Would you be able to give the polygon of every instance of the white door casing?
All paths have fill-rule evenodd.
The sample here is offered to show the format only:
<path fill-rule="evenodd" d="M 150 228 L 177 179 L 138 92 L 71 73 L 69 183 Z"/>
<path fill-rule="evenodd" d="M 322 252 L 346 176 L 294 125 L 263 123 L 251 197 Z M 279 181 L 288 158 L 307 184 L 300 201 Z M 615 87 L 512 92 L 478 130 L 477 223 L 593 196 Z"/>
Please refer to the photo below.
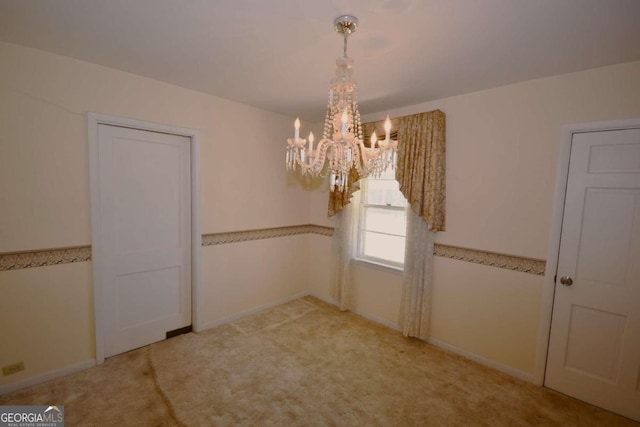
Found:
<path fill-rule="evenodd" d="M 640 129 L 622 129 L 606 131 L 575 133 L 572 138 L 569 170 L 564 207 L 554 300 L 545 379 L 546 386 L 634 419 L 640 420 Z M 561 284 L 561 277 L 571 277 L 573 283 L 568 286 Z"/>
<path fill-rule="evenodd" d="M 194 329 L 198 330 L 196 311 L 199 279 L 200 238 L 196 198 L 197 190 L 197 131 L 114 117 L 89 113 L 89 125 L 92 225 L 92 253 L 94 273 L 94 294 L 96 326 L 96 361 L 101 364 L 105 357 L 163 339 L 167 331 L 193 324 Z"/>

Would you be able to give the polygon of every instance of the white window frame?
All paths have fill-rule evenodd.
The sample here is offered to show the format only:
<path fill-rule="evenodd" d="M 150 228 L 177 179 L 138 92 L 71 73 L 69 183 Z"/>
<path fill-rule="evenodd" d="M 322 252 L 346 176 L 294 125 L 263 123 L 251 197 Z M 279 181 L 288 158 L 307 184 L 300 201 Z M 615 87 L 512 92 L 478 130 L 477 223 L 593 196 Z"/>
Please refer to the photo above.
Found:
<path fill-rule="evenodd" d="M 374 265 L 389 268 L 396 271 L 404 271 L 404 262 L 396 262 L 391 260 L 364 254 L 364 247 L 365 231 L 381 234 L 402 237 L 406 240 L 406 233 L 402 236 L 392 233 L 386 233 L 378 231 L 366 230 L 364 227 L 367 208 L 372 208 L 389 210 L 394 211 L 403 211 L 406 215 L 407 206 L 403 207 L 377 204 L 371 204 L 367 203 L 367 194 L 369 180 L 376 178 L 368 177 L 360 180 L 360 205 L 357 228 L 357 244 L 356 261 L 363 262 Z"/>

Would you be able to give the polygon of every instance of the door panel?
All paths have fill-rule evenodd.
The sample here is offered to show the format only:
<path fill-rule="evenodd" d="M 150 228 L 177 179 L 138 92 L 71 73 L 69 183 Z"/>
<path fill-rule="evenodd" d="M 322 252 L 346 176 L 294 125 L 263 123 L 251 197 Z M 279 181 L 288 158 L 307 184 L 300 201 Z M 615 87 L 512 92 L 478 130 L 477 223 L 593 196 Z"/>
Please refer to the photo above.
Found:
<path fill-rule="evenodd" d="M 634 216 L 637 209 L 640 192 L 635 190 L 590 188 L 586 190 L 582 235 L 579 244 L 577 274 L 585 280 L 598 282 L 604 285 L 618 286 L 623 287 L 627 285 L 626 281 L 629 271 L 629 265 L 632 260 L 629 253 L 629 249 L 632 242 L 634 226 L 637 226 Z M 615 227 L 601 226 L 610 223 L 615 224 Z"/>
<path fill-rule="evenodd" d="M 640 394 L 638 390 L 640 371 L 640 129 L 575 134 L 573 138 L 563 220 L 545 385 L 562 392 L 640 421 Z M 561 284 L 561 277 L 571 277 L 573 282 Z"/>
<path fill-rule="evenodd" d="M 614 383 L 619 369 L 622 340 L 625 325 L 627 318 L 621 315 L 578 305 L 572 305 L 570 314 L 567 349 L 565 367 Z"/>
<path fill-rule="evenodd" d="M 179 290 L 174 284 L 179 282 L 181 271 L 179 267 L 153 270 L 117 276 L 117 330 L 124 330 L 140 326 L 150 322 L 160 321 L 179 313 L 181 300 Z M 154 298 L 148 298 L 151 294 Z"/>
<path fill-rule="evenodd" d="M 180 228 L 174 225 L 179 223 L 181 205 L 180 200 L 181 192 L 179 179 L 181 166 L 180 146 L 123 138 L 113 138 L 113 166 L 118 172 L 114 177 L 114 185 L 117 190 L 114 194 L 115 214 L 114 225 L 116 252 L 127 253 L 164 248 L 180 248 Z"/>
<path fill-rule="evenodd" d="M 102 293 L 104 297 L 105 353 L 107 357 L 164 339 L 168 331 L 191 325 L 191 260 L 190 139 L 186 137 L 105 125 L 98 125 L 98 151 L 100 204 L 101 252 L 103 257 Z"/>

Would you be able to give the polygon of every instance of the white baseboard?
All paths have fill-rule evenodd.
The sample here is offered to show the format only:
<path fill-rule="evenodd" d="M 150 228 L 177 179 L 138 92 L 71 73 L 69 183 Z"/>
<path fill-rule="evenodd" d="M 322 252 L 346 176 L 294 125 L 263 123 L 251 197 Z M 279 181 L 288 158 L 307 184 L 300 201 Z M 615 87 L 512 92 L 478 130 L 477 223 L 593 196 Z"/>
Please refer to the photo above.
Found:
<path fill-rule="evenodd" d="M 399 325 L 381 317 L 372 314 L 366 313 L 363 311 L 355 310 L 351 310 L 356 314 L 365 318 L 366 319 L 379 324 L 395 331 L 400 331 L 400 325 Z"/>
<path fill-rule="evenodd" d="M 399 325 L 388 320 L 382 318 L 362 311 L 356 310 L 349 310 L 358 315 L 376 323 L 380 324 L 393 330 L 400 331 Z M 307 295 L 317 298 L 327 303 L 332 305 L 337 306 L 337 302 L 333 300 L 326 296 L 317 294 L 313 292 L 309 292 Z"/>
<path fill-rule="evenodd" d="M 96 366 L 96 359 L 88 359 L 82 362 L 81 362 L 48 372 L 44 374 L 25 379 L 17 382 L 1 385 L 0 386 L 0 395 L 2 395 L 36 385 L 61 377 L 65 376 Z"/>
<path fill-rule="evenodd" d="M 353 310 L 354 313 L 369 320 L 382 325 L 396 331 L 400 331 L 400 326 L 397 324 L 377 316 L 364 312 L 356 310 Z"/>
<path fill-rule="evenodd" d="M 484 365 L 528 382 L 535 383 L 534 375 L 531 373 L 524 372 L 509 366 L 486 358 L 434 338 L 427 338 L 428 343 L 465 357 L 478 363 Z"/>
<path fill-rule="evenodd" d="M 317 294 L 314 292 L 306 292 L 306 296 L 310 296 L 318 299 L 328 304 L 336 306 L 337 305 L 336 301 L 335 301 L 329 297 L 324 295 Z"/>
<path fill-rule="evenodd" d="M 271 303 L 260 306 L 225 317 L 225 318 L 210 322 L 208 322 L 200 326 L 196 332 L 199 332 L 231 322 L 245 316 L 257 313 L 276 306 L 285 303 L 301 298 L 310 294 L 308 293 L 310 292 L 305 291 L 289 296 Z"/>

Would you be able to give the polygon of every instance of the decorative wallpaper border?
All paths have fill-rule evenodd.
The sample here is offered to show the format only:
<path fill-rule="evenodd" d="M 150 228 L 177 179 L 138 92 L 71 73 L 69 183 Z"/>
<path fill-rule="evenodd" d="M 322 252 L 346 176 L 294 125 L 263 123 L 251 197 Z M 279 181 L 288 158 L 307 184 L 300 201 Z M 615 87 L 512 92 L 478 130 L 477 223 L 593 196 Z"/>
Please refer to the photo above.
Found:
<path fill-rule="evenodd" d="M 536 259 L 454 246 L 435 243 L 434 252 L 436 256 L 537 275 L 544 275 L 546 264 L 545 260 Z M 0 271 L 12 270 L 87 261 L 91 260 L 91 246 L 78 246 L 73 247 L 6 253 L 0 253 Z M 306 234 L 315 234 L 323 236 L 332 236 L 334 231 L 332 227 L 309 224 L 303 225 L 240 231 L 206 234 L 202 235 L 201 246 L 209 246 Z"/>
<path fill-rule="evenodd" d="M 7 253 L 0 253 L 0 271 L 12 270 L 71 263 L 87 261 L 91 260 L 91 246 L 78 246 L 72 247 L 30 251 Z"/>
<path fill-rule="evenodd" d="M 442 244 L 434 244 L 434 255 L 441 257 L 501 268 L 510 270 L 538 275 L 545 275 L 546 261 L 544 260 L 530 258 L 472 249 Z"/>
<path fill-rule="evenodd" d="M 306 225 L 290 226 L 284 227 L 261 229 L 241 231 L 206 234 L 202 236 L 202 246 L 208 246 L 242 242 L 247 241 L 258 240 L 282 237 L 303 234 L 317 234 L 327 236 L 333 236 L 333 228 L 316 225 L 308 224 Z"/>

